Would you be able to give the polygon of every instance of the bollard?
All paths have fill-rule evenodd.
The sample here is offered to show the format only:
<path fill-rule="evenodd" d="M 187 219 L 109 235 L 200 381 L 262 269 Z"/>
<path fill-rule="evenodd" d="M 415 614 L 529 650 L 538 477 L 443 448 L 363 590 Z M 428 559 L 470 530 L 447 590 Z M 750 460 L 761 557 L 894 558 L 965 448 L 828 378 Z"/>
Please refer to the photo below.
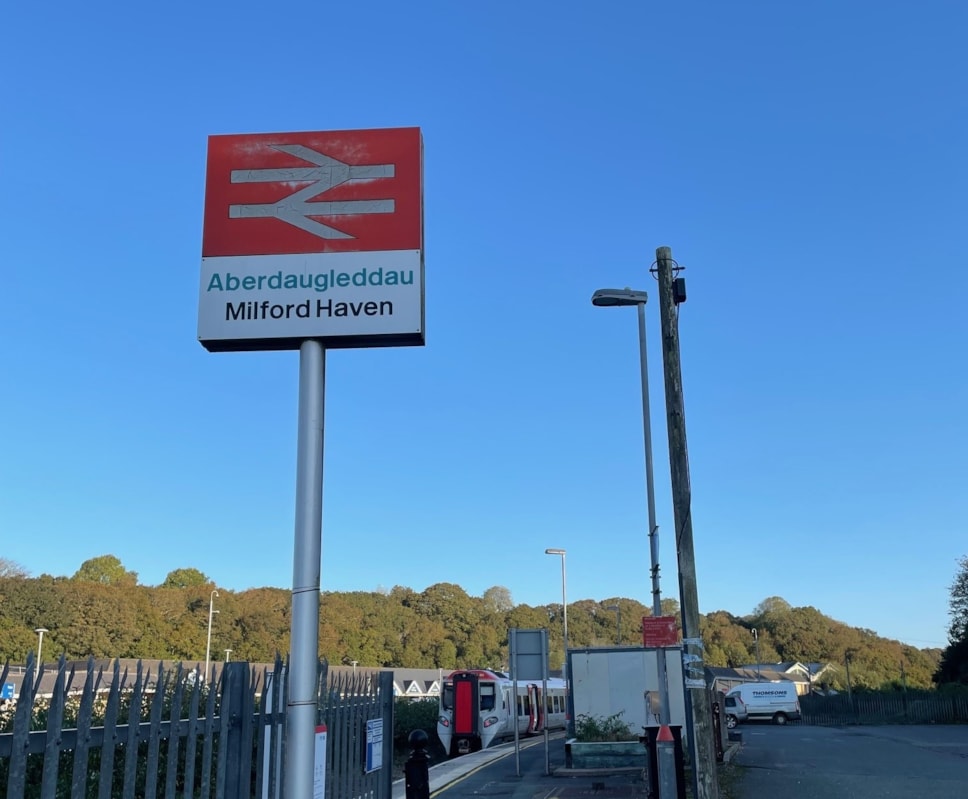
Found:
<path fill-rule="evenodd" d="M 659 793 L 660 799 L 671 799 L 678 796 L 676 757 L 675 750 L 675 741 L 669 726 L 664 724 L 659 730 L 656 741 L 656 752 Z"/>
<path fill-rule="evenodd" d="M 646 727 L 647 736 L 645 742 L 649 752 L 649 766 L 648 771 L 650 796 L 665 799 L 686 799 L 686 782 L 684 763 L 684 755 L 682 743 L 682 726 Z"/>
<path fill-rule="evenodd" d="M 428 743 L 428 735 L 424 730 L 418 729 L 411 732 L 408 739 L 412 751 L 404 766 L 405 776 L 406 799 L 429 799 L 430 794 L 429 779 L 429 756 L 425 749 Z"/>

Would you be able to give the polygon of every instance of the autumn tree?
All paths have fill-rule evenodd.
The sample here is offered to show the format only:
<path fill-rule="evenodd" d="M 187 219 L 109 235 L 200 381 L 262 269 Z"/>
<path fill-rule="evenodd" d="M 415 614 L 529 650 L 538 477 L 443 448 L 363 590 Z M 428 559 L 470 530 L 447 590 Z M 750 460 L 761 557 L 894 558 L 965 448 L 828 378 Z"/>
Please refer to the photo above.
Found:
<path fill-rule="evenodd" d="M 119 587 L 94 581 L 75 580 L 63 584 L 65 598 L 74 611 L 68 624 L 57 629 L 51 637 L 51 654 L 63 652 L 69 660 L 83 659 L 91 656 L 98 658 L 131 657 L 131 645 L 137 636 L 139 621 L 136 617 L 133 603 L 126 600 Z"/>
<path fill-rule="evenodd" d="M 86 560 L 72 577 L 76 580 L 112 585 L 133 585 L 137 583 L 137 572 L 127 571 L 119 559 L 112 555 L 103 555 Z"/>
<path fill-rule="evenodd" d="M 36 627 L 49 629 L 43 648 L 49 658 L 62 652 L 77 660 L 88 656 L 154 658 L 194 665 L 204 658 L 212 581 L 191 566 L 171 571 L 160 586 L 144 586 L 111 555 L 87 561 L 73 578 L 0 573 L 0 659 L 22 664 L 37 645 Z M 355 660 L 365 667 L 476 668 L 508 668 L 508 629 L 548 629 L 550 668 L 561 669 L 563 654 L 561 604 L 513 605 L 509 590 L 497 585 L 475 598 L 453 583 L 439 583 L 419 592 L 406 587 L 321 595 L 318 653 L 334 664 Z M 837 687 L 845 687 L 844 653 L 850 651 L 852 685 L 876 688 L 927 687 L 941 660 L 941 649 L 920 650 L 844 624 L 811 607 L 793 608 L 781 597 L 770 597 L 756 607 L 755 615 L 736 617 L 725 611 L 714 611 L 699 619 L 707 666 L 744 666 L 756 660 L 751 627 L 758 629 L 760 662 L 798 661 L 832 663 L 821 679 Z M 216 659 L 224 649 L 232 649 L 232 657 L 260 664 L 290 650 L 291 593 L 282 588 L 256 588 L 236 593 L 223 588 L 215 601 L 211 652 Z M 568 606 L 569 644 L 572 648 L 614 645 L 618 615 L 611 607 L 621 607 L 621 642 L 636 645 L 641 641 L 641 618 L 652 614 L 647 593 L 640 598 L 574 599 Z M 968 662 L 968 558 L 964 559 L 952 590 L 952 645 L 946 653 L 946 668 Z M 677 602 L 672 597 L 662 600 L 662 615 L 677 615 Z M 941 672 L 946 681 L 967 681 L 963 671 Z"/>

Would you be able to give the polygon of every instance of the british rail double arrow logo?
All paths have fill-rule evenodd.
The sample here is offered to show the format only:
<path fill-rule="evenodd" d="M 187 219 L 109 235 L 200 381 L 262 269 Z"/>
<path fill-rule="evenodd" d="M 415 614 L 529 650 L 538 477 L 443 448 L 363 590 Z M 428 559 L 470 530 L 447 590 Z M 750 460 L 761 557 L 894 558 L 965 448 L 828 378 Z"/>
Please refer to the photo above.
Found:
<path fill-rule="evenodd" d="M 350 182 L 394 177 L 395 169 L 393 164 L 356 166 L 345 163 L 303 145 L 275 145 L 271 148 L 293 156 L 313 166 L 299 167 L 231 170 L 231 183 L 300 183 L 311 181 L 309 185 L 272 203 L 254 204 L 234 204 L 229 206 L 229 217 L 237 219 L 250 218 L 275 218 L 323 239 L 351 239 L 355 237 L 330 225 L 324 224 L 310 217 L 350 215 L 393 214 L 395 209 L 395 200 L 388 199 L 329 201 L 325 200 L 311 201 L 333 188 Z"/>

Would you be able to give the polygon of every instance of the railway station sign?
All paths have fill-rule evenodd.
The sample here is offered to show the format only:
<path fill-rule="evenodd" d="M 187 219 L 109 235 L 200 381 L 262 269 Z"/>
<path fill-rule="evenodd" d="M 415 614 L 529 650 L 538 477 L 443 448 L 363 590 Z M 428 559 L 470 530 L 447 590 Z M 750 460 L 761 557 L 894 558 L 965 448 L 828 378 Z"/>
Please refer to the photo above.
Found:
<path fill-rule="evenodd" d="M 198 321 L 198 340 L 210 351 L 298 349 L 304 339 L 319 339 L 327 348 L 424 344 L 424 296 L 422 139 L 419 127 L 365 130 L 210 136 L 208 146 Z"/>

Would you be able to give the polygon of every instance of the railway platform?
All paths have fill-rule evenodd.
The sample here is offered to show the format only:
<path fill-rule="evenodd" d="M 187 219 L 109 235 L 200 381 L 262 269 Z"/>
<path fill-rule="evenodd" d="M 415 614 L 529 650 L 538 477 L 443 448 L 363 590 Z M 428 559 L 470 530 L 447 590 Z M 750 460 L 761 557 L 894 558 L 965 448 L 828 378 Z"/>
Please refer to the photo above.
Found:
<path fill-rule="evenodd" d="M 528 739 L 521 743 L 520 772 L 519 776 L 513 742 L 432 765 L 429 770 L 430 798 L 460 799 L 490 795 L 520 799 L 587 799 L 590 795 L 596 799 L 628 799 L 649 796 L 648 776 L 639 769 L 570 769 L 565 767 L 564 734 L 550 735 L 547 762 L 543 738 Z M 407 799 L 404 779 L 393 782 L 393 799 Z M 727 749 L 725 760 L 729 762 L 741 746 L 734 741 Z"/>

